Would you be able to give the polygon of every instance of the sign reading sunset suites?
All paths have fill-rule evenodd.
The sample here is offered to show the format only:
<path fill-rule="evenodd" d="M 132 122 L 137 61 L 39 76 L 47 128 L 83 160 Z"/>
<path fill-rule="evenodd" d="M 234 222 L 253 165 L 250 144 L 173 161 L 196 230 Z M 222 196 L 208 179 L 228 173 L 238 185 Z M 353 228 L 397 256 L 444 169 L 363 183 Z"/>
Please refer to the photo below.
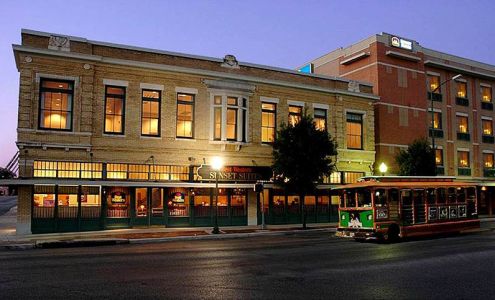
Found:
<path fill-rule="evenodd" d="M 272 174 L 271 168 L 267 167 L 236 166 L 227 166 L 218 171 L 218 181 L 247 181 L 251 182 L 259 180 L 269 180 Z M 197 171 L 198 176 L 200 177 L 199 180 L 215 180 L 217 172 L 212 169 L 210 165 L 201 165 Z"/>

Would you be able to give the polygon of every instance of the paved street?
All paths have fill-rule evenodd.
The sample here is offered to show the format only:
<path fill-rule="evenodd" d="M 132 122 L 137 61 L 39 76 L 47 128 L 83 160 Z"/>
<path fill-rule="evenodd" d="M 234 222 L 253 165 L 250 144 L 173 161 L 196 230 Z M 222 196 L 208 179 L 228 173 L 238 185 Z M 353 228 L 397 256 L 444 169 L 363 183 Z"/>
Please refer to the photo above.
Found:
<path fill-rule="evenodd" d="M 491 232 L 443 238 L 417 240 L 390 245 L 370 243 L 362 243 L 334 238 L 323 232 L 312 232 L 241 239 L 185 242 L 173 242 L 156 244 L 19 251 L 0 251 L 0 298 L 99 297 L 129 298 L 138 297 L 189 298 L 308 298 L 345 297 L 349 299 L 374 298 L 491 298 L 495 290 L 495 235 Z"/>

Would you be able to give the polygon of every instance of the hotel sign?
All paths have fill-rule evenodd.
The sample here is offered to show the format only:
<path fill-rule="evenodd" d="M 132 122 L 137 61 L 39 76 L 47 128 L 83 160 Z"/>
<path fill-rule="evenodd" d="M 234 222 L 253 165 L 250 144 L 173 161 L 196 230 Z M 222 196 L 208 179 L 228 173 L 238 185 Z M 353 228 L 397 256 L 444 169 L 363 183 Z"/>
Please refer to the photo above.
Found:
<path fill-rule="evenodd" d="M 255 182 L 258 180 L 269 180 L 272 176 L 272 171 L 270 167 L 257 167 L 231 166 L 225 166 L 222 170 L 218 171 L 218 181 L 227 182 L 225 181 L 236 182 Z M 208 165 L 201 165 L 197 170 L 198 180 L 209 181 L 214 181 L 216 178 L 217 172 Z"/>
<path fill-rule="evenodd" d="M 398 48 L 402 48 L 403 49 L 412 51 L 413 49 L 413 42 L 396 36 L 392 36 L 391 39 L 391 45 Z"/>

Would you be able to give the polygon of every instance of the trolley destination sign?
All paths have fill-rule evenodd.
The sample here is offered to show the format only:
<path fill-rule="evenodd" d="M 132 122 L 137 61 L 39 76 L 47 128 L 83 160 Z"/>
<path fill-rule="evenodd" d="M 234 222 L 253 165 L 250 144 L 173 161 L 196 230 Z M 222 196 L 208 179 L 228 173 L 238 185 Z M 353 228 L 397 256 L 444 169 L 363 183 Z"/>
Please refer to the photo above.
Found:
<path fill-rule="evenodd" d="M 271 168 L 267 167 L 234 166 L 226 166 L 217 172 L 218 171 L 213 170 L 210 165 L 201 165 L 197 170 L 198 180 L 204 180 L 211 181 L 215 180 L 218 172 L 218 181 L 248 182 L 254 182 L 258 180 L 267 180 L 271 178 L 272 174 Z"/>

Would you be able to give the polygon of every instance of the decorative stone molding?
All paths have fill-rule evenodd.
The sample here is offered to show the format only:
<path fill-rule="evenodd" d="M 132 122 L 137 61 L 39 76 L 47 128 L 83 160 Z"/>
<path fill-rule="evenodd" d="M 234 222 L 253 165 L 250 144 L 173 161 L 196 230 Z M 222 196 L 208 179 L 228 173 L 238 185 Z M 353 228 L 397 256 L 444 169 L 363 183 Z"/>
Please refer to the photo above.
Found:
<path fill-rule="evenodd" d="M 352 92 L 356 92 L 359 93 L 360 91 L 359 83 L 355 81 L 351 81 L 353 80 L 349 81 L 348 86 L 348 91 Z"/>
<path fill-rule="evenodd" d="M 31 56 L 26 56 L 25 59 L 26 64 L 27 63 L 31 63 L 33 60 Z"/>
<path fill-rule="evenodd" d="M 223 67 L 237 69 L 239 69 L 239 63 L 234 55 L 230 55 L 229 54 L 225 55 L 223 62 L 221 65 Z"/>
<path fill-rule="evenodd" d="M 51 35 L 49 40 L 48 49 L 61 51 L 70 52 L 70 41 L 69 37 L 65 36 L 63 36 Z"/>

